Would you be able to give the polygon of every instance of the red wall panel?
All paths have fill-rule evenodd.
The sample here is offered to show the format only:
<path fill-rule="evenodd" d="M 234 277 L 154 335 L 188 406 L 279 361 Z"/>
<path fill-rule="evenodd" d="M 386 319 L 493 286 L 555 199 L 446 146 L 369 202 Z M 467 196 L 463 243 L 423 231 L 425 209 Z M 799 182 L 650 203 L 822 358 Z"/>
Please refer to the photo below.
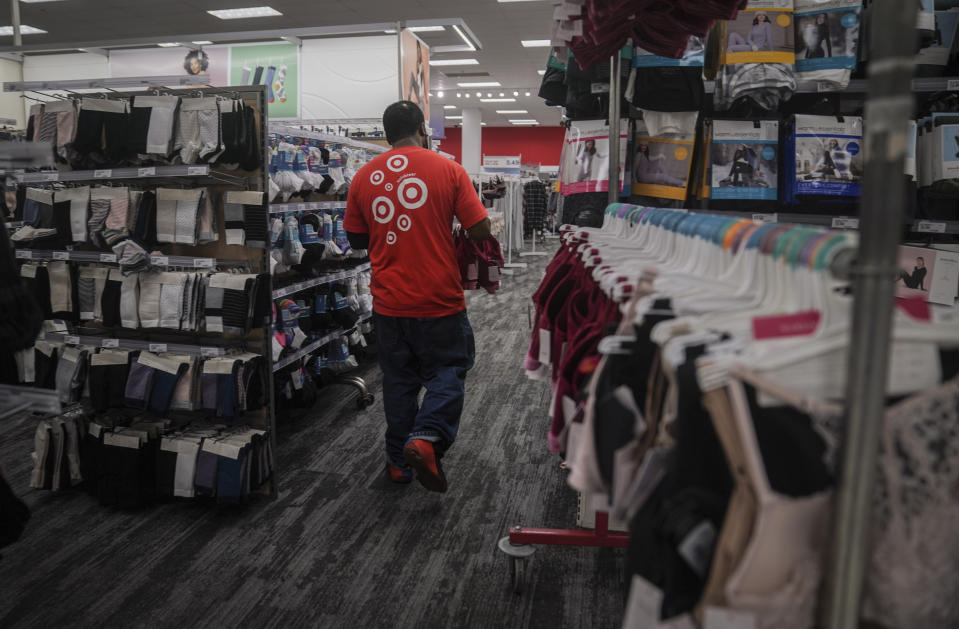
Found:
<path fill-rule="evenodd" d="M 494 156 L 521 155 L 524 163 L 538 163 L 545 166 L 558 166 L 566 129 L 558 127 L 483 127 L 481 154 Z M 461 162 L 462 132 L 461 127 L 446 127 L 446 139 L 441 142 L 440 150 L 454 155 L 457 162 Z"/>

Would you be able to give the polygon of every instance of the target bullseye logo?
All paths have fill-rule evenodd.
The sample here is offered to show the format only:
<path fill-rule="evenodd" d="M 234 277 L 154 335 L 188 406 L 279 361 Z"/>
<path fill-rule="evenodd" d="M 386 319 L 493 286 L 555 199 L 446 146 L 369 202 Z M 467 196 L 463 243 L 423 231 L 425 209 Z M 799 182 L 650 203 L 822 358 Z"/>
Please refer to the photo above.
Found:
<path fill-rule="evenodd" d="M 385 178 L 385 174 L 379 170 L 375 170 L 371 175 L 370 180 L 372 184 L 377 186 L 382 184 Z"/>
<path fill-rule="evenodd" d="M 391 183 L 387 183 L 385 186 L 385 190 L 389 192 L 390 192 L 394 189 L 394 185 Z"/>
<path fill-rule="evenodd" d="M 388 198 L 384 196 L 380 196 L 375 199 L 373 203 L 373 216 L 376 221 L 383 224 L 389 223 L 393 219 L 395 212 L 395 208 L 393 202 Z"/>
<path fill-rule="evenodd" d="M 406 209 L 417 209 L 423 206 L 426 202 L 428 198 L 428 193 L 426 183 L 418 178 L 413 177 L 405 180 L 399 185 L 398 192 L 399 201 Z"/>
<path fill-rule="evenodd" d="M 397 241 L 397 235 L 394 231 L 389 231 L 386 237 L 386 241 L 388 245 L 392 245 L 396 243 Z"/>
<path fill-rule="evenodd" d="M 387 166 L 391 171 L 396 173 L 400 172 L 406 168 L 408 164 L 408 159 L 403 155 L 394 155 L 387 160 Z"/>
<path fill-rule="evenodd" d="M 402 231 L 408 231 L 412 226 L 412 220 L 408 215 L 404 214 L 398 217 L 397 222 L 397 227 Z"/>

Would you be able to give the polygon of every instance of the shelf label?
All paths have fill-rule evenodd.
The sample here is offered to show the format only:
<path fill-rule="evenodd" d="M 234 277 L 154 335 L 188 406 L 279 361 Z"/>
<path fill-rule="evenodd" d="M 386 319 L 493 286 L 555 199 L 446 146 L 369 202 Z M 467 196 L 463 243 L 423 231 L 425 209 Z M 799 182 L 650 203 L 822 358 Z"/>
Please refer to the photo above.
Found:
<path fill-rule="evenodd" d="M 213 347 L 200 347 L 200 353 L 202 357 L 209 358 L 217 357 L 221 354 L 219 348 Z"/>
<path fill-rule="evenodd" d="M 64 337 L 64 343 L 68 345 L 80 345 L 80 337 L 73 335 L 68 335 Z"/>
<path fill-rule="evenodd" d="M 166 256 L 150 256 L 151 264 L 158 266 L 169 266 L 169 258 Z"/>
<path fill-rule="evenodd" d="M 860 220 L 856 218 L 836 217 L 832 219 L 832 229 L 850 229 L 855 230 L 859 229 Z"/>
<path fill-rule="evenodd" d="M 187 176 L 193 176 L 204 175 L 208 174 L 208 166 L 189 166 L 187 169 Z"/>
<path fill-rule="evenodd" d="M 959 91 L 959 79 L 949 79 L 947 80 L 946 91 Z"/>
<path fill-rule="evenodd" d="M 30 250 L 17 249 L 15 252 L 15 257 L 18 259 L 32 259 L 34 253 Z"/>
<path fill-rule="evenodd" d="M 945 222 L 919 221 L 916 226 L 916 231 L 920 233 L 945 233 L 947 225 Z"/>
<path fill-rule="evenodd" d="M 119 348 L 119 339 L 103 339 L 101 343 L 101 348 Z"/>
<path fill-rule="evenodd" d="M 754 213 L 752 216 L 752 220 L 757 223 L 778 223 L 778 214 L 776 213 L 767 214 L 759 213 Z"/>
<path fill-rule="evenodd" d="M 591 83 L 591 94 L 601 94 L 610 92 L 610 83 Z"/>
<path fill-rule="evenodd" d="M 309 204 L 305 203 L 301 203 L 297 204 L 297 210 L 302 211 L 307 211 L 309 208 Z"/>
<path fill-rule="evenodd" d="M 117 262 L 117 254 L 110 254 L 102 253 L 99 258 L 100 262 L 113 263 Z"/>
<path fill-rule="evenodd" d="M 149 177 L 156 176 L 157 172 L 155 167 L 146 167 L 138 169 L 138 177 Z"/>
<path fill-rule="evenodd" d="M 46 173 L 40 181 L 52 181 L 54 182 L 59 181 L 59 171 L 54 173 Z"/>
<path fill-rule="evenodd" d="M 193 262 L 194 268 L 212 268 L 214 265 L 214 260 L 210 258 L 195 258 Z"/>
<path fill-rule="evenodd" d="M 113 178 L 113 171 L 110 169 L 102 169 L 100 170 L 94 170 L 93 177 L 96 179 Z"/>
<path fill-rule="evenodd" d="M 149 351 L 155 353 L 163 353 L 167 352 L 167 344 L 163 343 L 149 343 Z"/>
<path fill-rule="evenodd" d="M 66 251 L 52 251 L 52 260 L 70 260 L 70 253 Z"/>
<path fill-rule="evenodd" d="M 818 93 L 827 92 L 831 92 L 836 91 L 836 87 L 832 84 L 827 82 L 818 82 L 816 88 Z"/>

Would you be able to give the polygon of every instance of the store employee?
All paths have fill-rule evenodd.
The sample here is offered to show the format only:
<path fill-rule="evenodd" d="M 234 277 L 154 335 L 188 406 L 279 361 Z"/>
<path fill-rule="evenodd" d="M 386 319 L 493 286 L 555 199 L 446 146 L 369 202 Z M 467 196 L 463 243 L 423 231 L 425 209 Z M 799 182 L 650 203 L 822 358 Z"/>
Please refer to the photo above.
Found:
<path fill-rule="evenodd" d="M 427 149 L 428 137 L 422 110 L 411 101 L 399 101 L 386 109 L 382 118 L 387 138 L 394 149 L 373 159 L 353 178 L 348 197 L 345 226 L 352 248 L 370 250 L 374 320 L 383 384 L 383 398 L 387 424 L 386 436 L 387 470 L 394 483 L 410 483 L 415 469 L 418 482 L 431 491 L 445 492 L 448 484 L 439 460 L 455 439 L 464 402 L 466 372 L 472 368 L 475 354 L 473 334 L 467 315 L 452 231 L 454 216 L 476 241 L 490 237 L 490 221 L 466 171 L 460 165 Z M 421 387 L 427 389 L 421 406 L 417 402 Z"/>

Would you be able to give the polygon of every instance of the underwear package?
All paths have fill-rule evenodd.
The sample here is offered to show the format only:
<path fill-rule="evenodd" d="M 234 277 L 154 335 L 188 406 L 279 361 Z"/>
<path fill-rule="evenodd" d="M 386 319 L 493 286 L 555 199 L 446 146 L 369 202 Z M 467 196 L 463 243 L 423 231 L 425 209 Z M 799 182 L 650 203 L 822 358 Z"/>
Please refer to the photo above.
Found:
<path fill-rule="evenodd" d="M 659 56 L 638 47 L 635 48 L 632 66 L 635 76 L 632 103 L 638 108 L 661 111 L 685 111 L 702 109 L 704 98 L 703 71 L 705 47 L 702 38 L 691 36 L 685 54 L 678 59 Z"/>
<path fill-rule="evenodd" d="M 609 191 L 609 125 L 603 120 L 573 121 L 566 133 L 560 176 L 562 195 L 567 196 L 573 194 Z M 621 120 L 620 125 L 620 173 L 619 182 L 623 181 L 624 168 L 628 135 L 628 120 Z"/>
<path fill-rule="evenodd" d="M 686 201 L 695 144 L 695 117 L 693 117 L 693 128 L 676 130 L 676 133 L 654 134 L 643 121 L 637 121 L 635 125 L 632 170 L 633 178 L 632 191 L 633 195 L 678 201 Z"/>
<path fill-rule="evenodd" d="M 856 198 L 860 196 L 864 159 L 862 148 L 862 118 L 850 116 L 843 117 L 804 115 L 796 114 L 793 119 L 793 127 L 784 150 L 783 168 L 785 175 L 784 202 L 794 202 L 803 195 L 822 197 L 851 197 Z"/>
<path fill-rule="evenodd" d="M 779 124 L 777 120 L 713 120 L 710 147 L 711 188 L 710 196 L 714 201 L 731 200 L 753 200 L 776 201 L 778 197 Z"/>
<path fill-rule="evenodd" d="M 801 80 L 829 83 L 843 90 L 848 84 L 852 71 L 856 68 L 861 26 L 862 1 L 858 0 L 795 0 L 795 10 L 796 70 Z"/>

